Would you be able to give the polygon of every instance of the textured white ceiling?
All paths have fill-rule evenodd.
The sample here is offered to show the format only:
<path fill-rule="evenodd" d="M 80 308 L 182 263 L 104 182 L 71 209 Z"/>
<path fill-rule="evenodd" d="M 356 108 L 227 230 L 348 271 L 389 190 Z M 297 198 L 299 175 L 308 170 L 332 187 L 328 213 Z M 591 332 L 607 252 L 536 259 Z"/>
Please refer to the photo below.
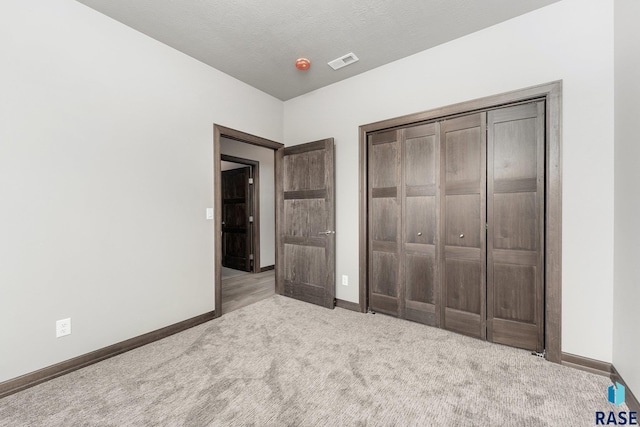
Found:
<path fill-rule="evenodd" d="M 509 19 L 558 1 L 552 0 L 324 0 L 316 1 L 284 0 L 77 0 L 104 14 L 282 100 L 286 100 Z M 353 51 L 361 61 L 336 71 L 331 69 L 326 62 Z M 313 62 L 310 70 L 301 73 L 293 66 L 297 57 L 307 57 Z"/>

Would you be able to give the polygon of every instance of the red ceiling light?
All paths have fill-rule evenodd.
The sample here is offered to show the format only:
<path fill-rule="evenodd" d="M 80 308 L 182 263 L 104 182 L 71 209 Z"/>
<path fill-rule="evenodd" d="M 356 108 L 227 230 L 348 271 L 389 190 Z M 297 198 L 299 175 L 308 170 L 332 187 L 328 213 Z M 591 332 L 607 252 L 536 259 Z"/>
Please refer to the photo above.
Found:
<path fill-rule="evenodd" d="M 311 64 L 309 60 L 306 58 L 300 58 L 296 60 L 295 64 L 296 68 L 302 71 L 305 71 L 309 69 Z"/>

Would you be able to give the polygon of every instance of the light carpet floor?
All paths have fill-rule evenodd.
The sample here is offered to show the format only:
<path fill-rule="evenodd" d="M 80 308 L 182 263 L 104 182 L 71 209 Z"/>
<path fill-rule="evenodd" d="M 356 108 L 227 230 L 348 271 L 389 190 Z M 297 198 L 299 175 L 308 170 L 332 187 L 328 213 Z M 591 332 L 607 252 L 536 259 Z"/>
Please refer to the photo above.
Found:
<path fill-rule="evenodd" d="M 624 404 L 617 408 L 606 401 L 606 389 L 611 384 L 607 378 L 547 362 L 524 351 L 494 344 L 379 314 L 361 314 L 341 309 L 329 310 L 277 295 L 189 330 L 72 373 L 0 400 L 0 426 L 481 426 L 591 426 L 595 424 L 595 411 L 628 411 Z"/>

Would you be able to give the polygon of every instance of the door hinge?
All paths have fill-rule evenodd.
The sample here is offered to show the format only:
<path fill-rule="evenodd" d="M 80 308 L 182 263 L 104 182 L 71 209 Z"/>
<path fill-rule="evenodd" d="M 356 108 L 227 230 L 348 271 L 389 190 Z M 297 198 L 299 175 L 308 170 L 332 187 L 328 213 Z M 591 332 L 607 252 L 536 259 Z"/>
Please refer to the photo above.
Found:
<path fill-rule="evenodd" d="M 254 260 L 254 254 L 250 254 L 249 256 L 249 260 Z"/>
<path fill-rule="evenodd" d="M 249 178 L 248 183 L 251 184 L 249 185 L 254 184 L 254 182 L 253 178 Z"/>
<path fill-rule="evenodd" d="M 249 216 L 249 221 L 251 224 L 254 220 L 254 217 L 253 216 Z"/>
<path fill-rule="evenodd" d="M 546 358 L 546 349 L 545 349 L 541 352 L 537 352 L 535 351 L 530 354 L 532 355 L 543 358 L 547 359 Z"/>

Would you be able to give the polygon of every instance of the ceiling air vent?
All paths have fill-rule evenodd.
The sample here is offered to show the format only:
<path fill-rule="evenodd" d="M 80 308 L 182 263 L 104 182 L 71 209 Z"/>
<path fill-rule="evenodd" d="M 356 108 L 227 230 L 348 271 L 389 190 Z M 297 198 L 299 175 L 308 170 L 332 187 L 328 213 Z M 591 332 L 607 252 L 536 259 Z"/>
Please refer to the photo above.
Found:
<path fill-rule="evenodd" d="M 335 70 L 337 70 L 341 68 L 356 62 L 359 60 L 357 56 L 353 53 L 349 53 L 341 57 L 331 61 L 327 64 Z"/>

